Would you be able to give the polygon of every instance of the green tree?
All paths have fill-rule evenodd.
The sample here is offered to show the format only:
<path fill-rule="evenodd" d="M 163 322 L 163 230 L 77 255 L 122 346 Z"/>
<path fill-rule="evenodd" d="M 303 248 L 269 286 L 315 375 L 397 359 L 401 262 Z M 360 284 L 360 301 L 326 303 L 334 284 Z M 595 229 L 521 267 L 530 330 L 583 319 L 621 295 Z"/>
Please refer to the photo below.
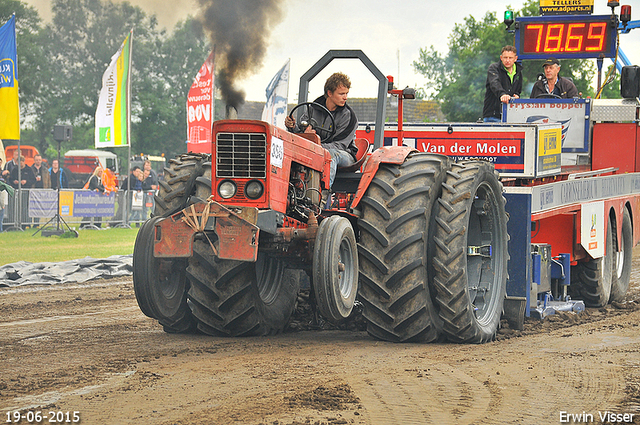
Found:
<path fill-rule="evenodd" d="M 413 62 L 414 70 L 430 79 L 422 93 L 428 97 L 440 101 L 442 110 L 449 121 L 475 121 L 481 117 L 484 99 L 487 69 L 490 64 L 498 60 L 503 45 L 514 45 L 514 35 L 506 31 L 503 23 L 496 18 L 495 12 L 489 12 L 480 21 L 472 16 L 466 17 L 463 24 L 456 24 L 449 38 L 448 53 L 444 56 L 437 52 L 433 46 L 420 50 L 419 60 Z M 594 75 L 594 65 L 587 60 L 563 60 L 561 75 L 571 77 L 579 90 L 585 95 L 593 95 L 590 83 Z M 538 74 L 542 72 L 541 60 L 525 62 L 523 74 L 523 98 L 527 98 Z M 538 16 L 539 6 L 537 0 L 528 0 L 520 11 L 516 12 L 516 16 Z"/>
<path fill-rule="evenodd" d="M 159 29 L 155 16 L 148 16 L 141 9 L 126 2 L 116 4 L 108 0 L 52 0 L 53 19 L 50 24 L 43 26 L 36 10 L 17 0 L 0 0 L 0 23 L 4 23 L 15 11 L 17 19 L 21 114 L 21 143 L 34 145 L 49 158 L 56 155 L 57 143 L 53 141 L 51 132 L 54 124 L 73 124 L 73 140 L 62 145 L 62 153 L 72 148 L 90 148 L 94 146 L 94 120 L 103 74 L 115 53 L 131 29 L 133 29 L 132 80 L 131 92 L 132 98 L 132 151 L 136 153 L 175 155 L 185 150 L 186 128 L 186 98 L 195 74 L 210 51 L 210 47 L 199 23 L 191 18 L 179 23 L 172 32 Z M 114 150 L 123 159 L 127 156 L 123 149 Z"/>
<path fill-rule="evenodd" d="M 134 83 L 136 102 L 133 107 L 135 114 L 134 128 L 136 145 L 133 145 L 137 152 L 151 153 L 155 154 L 164 153 L 169 157 L 186 150 L 185 141 L 187 137 L 186 98 L 195 76 L 211 49 L 200 24 L 192 18 L 177 24 L 172 35 L 153 44 L 149 43 L 139 47 L 139 59 L 135 66 L 144 72 L 137 73 L 137 79 Z"/>
<path fill-rule="evenodd" d="M 602 89 L 601 98 L 608 99 L 618 99 L 621 97 L 620 86 L 621 81 L 620 78 L 620 74 L 616 69 L 614 74 L 613 71 L 614 65 L 610 65 L 607 69 L 603 67 L 602 76 L 602 80 L 601 84 L 605 87 Z"/>

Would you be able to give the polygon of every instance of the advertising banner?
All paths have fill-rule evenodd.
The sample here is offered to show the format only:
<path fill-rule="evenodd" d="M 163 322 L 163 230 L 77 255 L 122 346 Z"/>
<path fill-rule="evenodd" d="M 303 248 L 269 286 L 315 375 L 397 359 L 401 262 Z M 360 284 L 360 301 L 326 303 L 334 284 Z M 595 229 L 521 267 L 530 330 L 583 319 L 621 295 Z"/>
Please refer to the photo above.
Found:
<path fill-rule="evenodd" d="M 110 64 L 103 75 L 101 90 L 95 116 L 95 148 L 122 146 L 128 146 L 130 138 L 130 72 L 132 37 L 132 30 L 122 44 L 117 52 L 112 56 Z"/>
<path fill-rule="evenodd" d="M 191 152 L 205 152 L 209 153 L 211 144 L 211 132 L 214 113 L 215 100 L 214 95 L 214 69 L 215 49 L 200 68 L 189 91 L 187 101 L 187 150 Z"/>
<path fill-rule="evenodd" d="M 589 148 L 588 141 L 588 116 L 590 112 L 590 106 L 589 99 L 516 99 L 507 104 L 503 105 L 503 116 L 507 123 L 554 124 L 562 124 L 562 137 L 561 142 L 562 152 L 587 153 Z"/>
<path fill-rule="evenodd" d="M 50 218 L 55 216 L 57 205 L 57 191 L 46 189 L 31 189 L 29 192 L 29 197 L 28 216 L 34 218 Z"/>
<path fill-rule="evenodd" d="M 103 194 L 93 191 L 86 190 L 74 191 L 73 210 L 73 217 L 111 217 L 115 215 L 115 193 Z"/>
<path fill-rule="evenodd" d="M 540 0 L 540 15 L 569 15 L 592 14 L 594 9 L 594 0 Z"/>

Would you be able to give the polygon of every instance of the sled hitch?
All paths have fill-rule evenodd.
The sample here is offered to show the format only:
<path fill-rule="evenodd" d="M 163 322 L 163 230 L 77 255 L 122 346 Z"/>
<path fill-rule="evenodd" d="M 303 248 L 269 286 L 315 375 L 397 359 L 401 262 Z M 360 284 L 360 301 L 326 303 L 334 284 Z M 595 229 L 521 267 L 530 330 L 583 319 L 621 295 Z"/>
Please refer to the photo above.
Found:
<path fill-rule="evenodd" d="M 154 231 L 154 256 L 160 258 L 187 258 L 193 256 L 193 246 L 194 236 L 198 233 L 203 233 L 211 246 L 214 253 L 218 258 L 253 262 L 257 261 L 259 229 L 255 224 L 257 220 L 257 208 L 227 208 L 214 201 L 194 204 L 156 223 Z M 217 238 L 209 238 L 208 232 L 214 232 Z"/>
<path fill-rule="evenodd" d="M 585 303 L 581 300 L 571 300 L 570 296 L 563 300 L 554 300 L 551 294 L 545 294 L 544 300 L 537 302 L 537 308 L 531 308 L 531 317 L 537 318 L 543 320 L 547 317 L 558 312 L 572 312 L 577 314 L 585 311 Z"/>

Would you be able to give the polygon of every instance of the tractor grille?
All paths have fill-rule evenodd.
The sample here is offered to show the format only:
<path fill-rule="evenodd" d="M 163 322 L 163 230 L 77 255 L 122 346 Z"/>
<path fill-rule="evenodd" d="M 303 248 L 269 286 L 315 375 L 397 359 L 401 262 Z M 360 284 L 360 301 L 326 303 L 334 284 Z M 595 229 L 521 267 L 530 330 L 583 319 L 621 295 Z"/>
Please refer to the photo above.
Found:
<path fill-rule="evenodd" d="M 218 178 L 257 178 L 262 179 L 266 178 L 266 168 L 267 164 L 266 157 L 266 134 L 258 133 L 218 133 L 216 137 L 216 155 L 217 161 L 216 174 Z"/>

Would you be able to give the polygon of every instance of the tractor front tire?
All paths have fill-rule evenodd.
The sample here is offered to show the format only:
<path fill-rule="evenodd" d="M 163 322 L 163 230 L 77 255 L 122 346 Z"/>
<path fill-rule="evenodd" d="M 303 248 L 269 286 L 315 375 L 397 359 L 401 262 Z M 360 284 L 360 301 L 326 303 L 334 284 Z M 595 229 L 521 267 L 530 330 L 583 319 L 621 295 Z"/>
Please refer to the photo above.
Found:
<path fill-rule="evenodd" d="M 195 324 L 186 300 L 188 285 L 186 277 L 186 259 L 162 259 L 154 257 L 154 231 L 155 225 L 161 218 L 155 217 L 144 222 L 137 235 L 134 247 L 133 260 L 133 280 L 135 296 L 139 306 L 144 314 L 159 321 L 166 332 L 175 333 L 189 332 L 195 330 Z"/>
<path fill-rule="evenodd" d="M 431 281 L 436 294 L 436 300 L 443 323 L 443 330 L 449 340 L 462 343 L 482 343 L 493 340 L 499 326 L 506 290 L 508 255 L 507 215 L 505 209 L 505 199 L 502 194 L 502 186 L 492 164 L 481 161 L 454 163 L 447 175 L 435 215 L 433 263 L 435 272 Z"/>
<path fill-rule="evenodd" d="M 378 339 L 394 342 L 432 342 L 440 337 L 441 323 L 433 303 L 428 284 L 428 253 L 431 213 L 440 191 L 449 160 L 446 156 L 422 153 L 411 153 L 401 165 L 382 163 L 360 203 L 361 213 L 358 223 L 361 238 L 358 245 L 360 272 L 360 286 L 359 295 L 364 307 L 363 314 L 367 322 L 367 330 L 370 335 Z"/>
<path fill-rule="evenodd" d="M 314 249 L 313 266 L 313 286 L 315 298 L 319 312 L 332 323 L 337 324 L 349 317 L 354 306 L 358 289 L 358 255 L 355 234 L 350 222 L 347 218 L 335 215 L 324 219 L 320 224 L 316 238 Z"/>
<path fill-rule="evenodd" d="M 155 202 L 154 216 L 167 217 L 183 209 L 188 205 L 190 198 L 195 192 L 195 180 L 203 174 L 203 163 L 209 160 L 209 154 L 190 153 L 183 154 L 174 159 L 170 159 L 168 167 L 164 167 L 164 180 L 160 180 L 158 193 L 154 196 Z"/>
<path fill-rule="evenodd" d="M 188 304 L 198 323 L 197 328 L 204 333 L 215 336 L 251 336 L 276 334 L 283 330 L 288 322 L 295 307 L 300 285 L 299 274 L 291 270 L 287 270 L 281 260 L 259 253 L 257 263 L 231 260 L 222 260 L 215 256 L 208 241 L 197 239 L 194 243 L 194 255 L 189 260 L 187 275 L 190 282 L 190 289 L 188 295 Z"/>

